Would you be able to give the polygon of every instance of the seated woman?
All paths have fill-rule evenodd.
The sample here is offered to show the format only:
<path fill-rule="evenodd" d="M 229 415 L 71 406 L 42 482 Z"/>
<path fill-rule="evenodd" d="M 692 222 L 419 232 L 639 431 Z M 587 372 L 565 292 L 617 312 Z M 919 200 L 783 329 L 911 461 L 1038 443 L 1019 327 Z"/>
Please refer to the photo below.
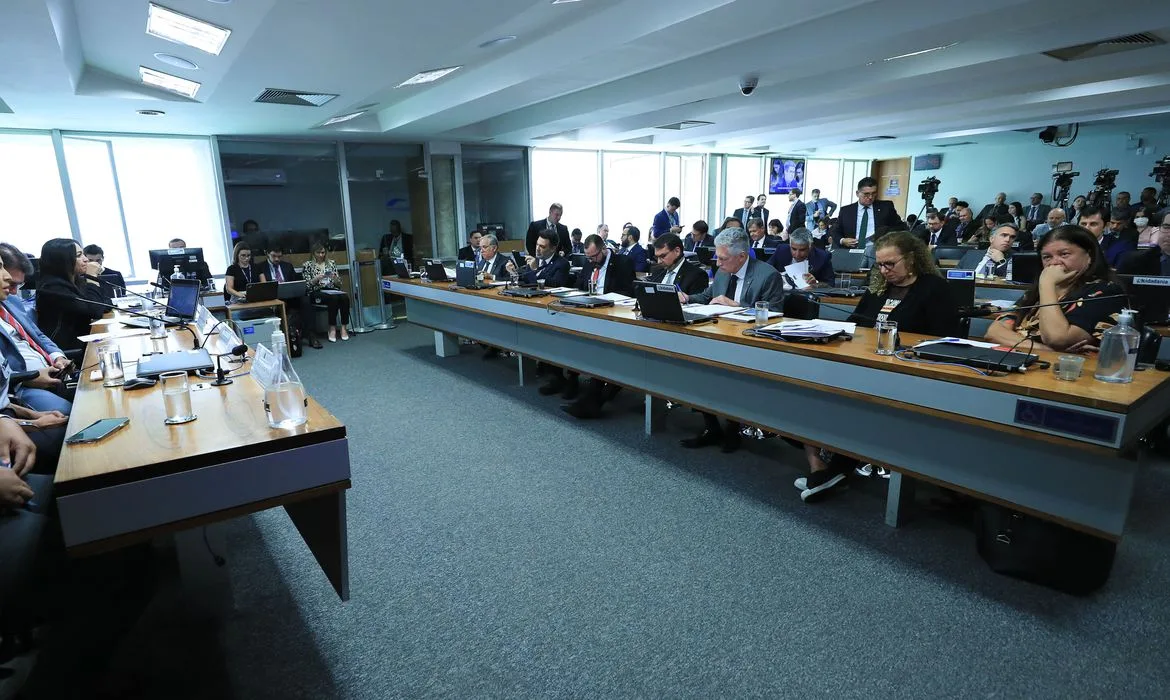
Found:
<path fill-rule="evenodd" d="M 246 301 L 246 291 L 249 284 L 260 282 L 260 272 L 251 264 L 252 258 L 252 251 L 249 245 L 241 242 L 235 245 L 232 252 L 232 262 L 228 267 L 225 273 L 224 296 L 226 306 Z"/>
<path fill-rule="evenodd" d="M 1094 347 L 1100 338 L 1100 332 L 1112 325 L 1113 316 L 1127 305 L 1123 289 L 1115 281 L 1095 236 L 1080 226 L 1066 225 L 1046 233 L 1038 243 L 1043 269 L 1037 281 L 1021 298 L 1015 310 L 1000 316 L 986 331 L 986 339 L 1013 347 L 1026 337 L 1030 343 L 1023 345 L 1024 350 L 1076 351 Z M 1094 297 L 1113 297 L 1095 301 Z"/>
<path fill-rule="evenodd" d="M 1156 221 L 1152 220 L 1151 213 L 1146 207 L 1140 207 L 1135 210 L 1135 215 L 1133 220 L 1134 228 L 1138 232 L 1137 242 L 1138 248 L 1147 247 L 1157 247 L 1160 237 L 1160 220 Z"/>
<path fill-rule="evenodd" d="M 782 222 L 778 219 L 773 219 L 767 223 L 767 235 L 775 238 L 783 242 L 788 242 L 788 235 L 785 231 Z"/>
<path fill-rule="evenodd" d="M 983 225 L 979 228 L 969 237 L 962 242 L 968 245 L 986 246 L 990 240 L 991 232 L 995 229 L 999 222 L 997 216 L 988 216 L 983 219 Z"/>
<path fill-rule="evenodd" d="M 99 265 L 86 260 L 82 247 L 71 239 L 60 238 L 47 241 L 42 248 L 36 300 L 37 324 L 62 351 L 84 348 L 84 344 L 77 337 L 89 334 L 91 322 L 100 318 L 107 312 L 110 299 L 106 297 L 98 280 Z M 90 275 L 93 279 L 81 276 Z"/>
<path fill-rule="evenodd" d="M 339 278 L 334 260 L 328 259 L 325 243 L 319 242 L 312 247 L 312 258 L 303 265 L 303 272 L 309 296 L 313 303 L 325 305 L 328 310 L 328 333 L 327 338 L 329 342 L 336 342 L 338 333 L 337 317 L 340 313 L 340 337 L 342 341 L 349 341 L 347 327 L 350 322 L 350 295 L 339 289 Z"/>
<path fill-rule="evenodd" d="M 899 333 L 916 333 L 937 336 L 952 336 L 959 329 L 959 311 L 924 241 L 904 230 L 885 234 L 875 245 L 874 255 L 876 260 L 867 290 L 849 320 L 863 327 L 873 327 L 877 321 L 897 323 Z M 804 502 L 815 502 L 844 481 L 849 470 L 855 468 L 865 477 L 873 473 L 869 464 L 861 468 L 858 460 L 821 450 L 811 445 L 802 445 L 810 467 L 810 476 L 795 481 Z M 879 475 L 888 478 L 888 470 L 878 468 Z"/>

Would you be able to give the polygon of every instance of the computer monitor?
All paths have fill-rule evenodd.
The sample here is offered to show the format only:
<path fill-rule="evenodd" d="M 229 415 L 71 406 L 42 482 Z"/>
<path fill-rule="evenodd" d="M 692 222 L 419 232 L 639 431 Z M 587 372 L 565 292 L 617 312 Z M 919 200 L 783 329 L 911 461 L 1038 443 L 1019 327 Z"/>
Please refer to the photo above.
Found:
<path fill-rule="evenodd" d="M 200 285 L 198 280 L 190 279 L 172 280 L 170 294 L 166 311 L 167 315 L 182 319 L 194 319 L 200 300 Z"/>
<path fill-rule="evenodd" d="M 948 289 L 955 304 L 960 310 L 974 308 L 976 287 L 975 272 L 971 270 L 964 270 L 948 269 L 945 273 Z"/>
<path fill-rule="evenodd" d="M 1160 276 L 1117 275 L 1129 298 L 1131 306 L 1139 312 L 1139 321 L 1141 325 L 1167 325 L 1170 320 L 1170 277 Z"/>
<path fill-rule="evenodd" d="M 202 248 L 195 247 L 173 249 L 159 249 L 150 251 L 150 261 L 152 269 L 158 270 L 163 277 L 169 279 L 176 265 L 183 274 L 194 275 L 202 282 L 206 283 L 210 278 L 210 271 L 204 260 Z"/>
<path fill-rule="evenodd" d="M 1013 282 L 1029 284 L 1035 283 L 1039 276 L 1042 266 L 1038 253 L 1034 252 L 1023 252 L 1013 253 L 1011 260 L 1012 269 L 1011 276 Z"/>

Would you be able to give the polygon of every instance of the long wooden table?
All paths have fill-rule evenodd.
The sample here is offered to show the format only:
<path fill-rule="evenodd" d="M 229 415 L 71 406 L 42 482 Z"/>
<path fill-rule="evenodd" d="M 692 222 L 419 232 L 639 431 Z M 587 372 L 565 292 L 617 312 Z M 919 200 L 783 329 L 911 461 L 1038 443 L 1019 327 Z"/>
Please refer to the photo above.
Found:
<path fill-rule="evenodd" d="M 646 393 L 646 433 L 652 433 L 660 418 L 663 399 L 699 408 L 894 469 L 886 520 L 895 525 L 903 516 L 903 501 L 912 483 L 902 475 L 933 482 L 1063 523 L 1098 536 L 1116 539 L 1122 534 L 1141 457 L 1135 443 L 1170 411 L 1170 374 L 1140 371 L 1131 385 L 1114 385 L 1093 381 L 1094 358 L 1087 358 L 1084 376 L 1077 382 L 1058 382 L 1050 371 L 1033 370 L 1004 377 L 986 377 L 968 368 L 918 363 L 874 354 L 874 331 L 859 327 L 853 340 L 824 345 L 787 343 L 745 336 L 747 325 L 730 321 L 684 327 L 640 320 L 628 306 L 589 310 L 558 306 L 552 297 L 529 300 L 503 297 L 496 291 L 456 291 L 449 285 L 384 278 L 384 289 L 406 297 L 408 320 L 436 331 L 436 352 L 441 355 L 457 353 L 456 337 L 467 337 L 607 380 Z M 901 342 L 911 346 L 923 337 L 905 333 Z"/>
<path fill-rule="evenodd" d="M 69 435 L 103 417 L 130 417 L 129 425 L 98 443 L 64 447 L 55 478 L 55 489 L 66 548 L 71 554 L 82 555 L 106 551 L 167 534 L 182 532 L 282 505 L 342 600 L 349 598 L 348 552 L 345 495 L 351 483 L 346 427 L 312 398 L 308 400 L 309 421 L 292 430 L 270 430 L 264 411 L 264 392 L 250 376 L 239 376 L 231 385 L 192 391 L 192 408 L 199 418 L 191 423 L 166 426 L 161 386 L 143 389 L 106 388 L 85 369 L 79 383 L 68 427 Z M 152 341 L 141 336 L 120 339 L 124 364 L 135 360 Z M 166 342 L 168 351 L 192 348 L 192 335 L 172 329 Z M 96 343 L 88 345 L 83 368 L 97 367 Z M 191 382 L 209 382 L 192 377 Z"/>

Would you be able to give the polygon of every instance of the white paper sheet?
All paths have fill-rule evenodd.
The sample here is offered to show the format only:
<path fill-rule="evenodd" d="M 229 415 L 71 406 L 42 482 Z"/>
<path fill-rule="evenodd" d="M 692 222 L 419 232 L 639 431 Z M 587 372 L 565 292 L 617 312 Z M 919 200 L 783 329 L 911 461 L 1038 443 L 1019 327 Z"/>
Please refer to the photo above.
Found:
<path fill-rule="evenodd" d="M 786 335 L 796 336 L 821 337 L 841 332 L 853 335 L 856 330 L 856 323 L 818 319 L 814 320 L 784 321 L 767 326 L 763 330 L 780 332 Z"/>
<path fill-rule="evenodd" d="M 721 317 L 728 319 L 741 322 L 754 322 L 756 319 L 755 314 L 755 310 L 752 309 L 741 312 L 727 314 Z M 768 311 L 768 319 L 779 317 L 782 317 L 782 313 L 775 311 Z"/>
<path fill-rule="evenodd" d="M 149 329 L 128 329 L 116 331 L 90 334 L 85 336 L 79 336 L 78 340 L 84 343 L 103 340 L 110 338 L 119 338 L 130 337 L 149 334 Z"/>
<path fill-rule="evenodd" d="M 720 316 L 745 311 L 747 307 L 738 307 L 715 304 L 700 305 L 698 304 L 688 304 L 683 306 L 684 310 L 689 313 L 707 317 Z"/>
<path fill-rule="evenodd" d="M 913 347 L 918 348 L 941 344 L 958 345 L 964 345 L 978 348 L 989 349 L 999 347 L 998 343 L 975 341 L 951 337 L 922 341 Z"/>
<path fill-rule="evenodd" d="M 797 289 L 807 289 L 810 285 L 804 280 L 804 276 L 808 271 L 808 260 L 797 262 L 793 262 L 785 267 L 785 273 L 791 278 Z"/>

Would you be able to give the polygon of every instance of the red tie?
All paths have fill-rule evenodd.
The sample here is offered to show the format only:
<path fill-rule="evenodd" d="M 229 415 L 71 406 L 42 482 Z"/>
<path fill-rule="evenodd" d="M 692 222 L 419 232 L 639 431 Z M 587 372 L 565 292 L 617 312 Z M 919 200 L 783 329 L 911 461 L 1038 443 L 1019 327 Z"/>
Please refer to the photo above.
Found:
<path fill-rule="evenodd" d="M 17 331 L 21 338 L 40 354 L 45 360 L 47 365 L 51 367 L 53 363 L 49 354 L 29 336 L 23 327 L 22 327 L 5 307 L 0 306 L 0 317 Z"/>

